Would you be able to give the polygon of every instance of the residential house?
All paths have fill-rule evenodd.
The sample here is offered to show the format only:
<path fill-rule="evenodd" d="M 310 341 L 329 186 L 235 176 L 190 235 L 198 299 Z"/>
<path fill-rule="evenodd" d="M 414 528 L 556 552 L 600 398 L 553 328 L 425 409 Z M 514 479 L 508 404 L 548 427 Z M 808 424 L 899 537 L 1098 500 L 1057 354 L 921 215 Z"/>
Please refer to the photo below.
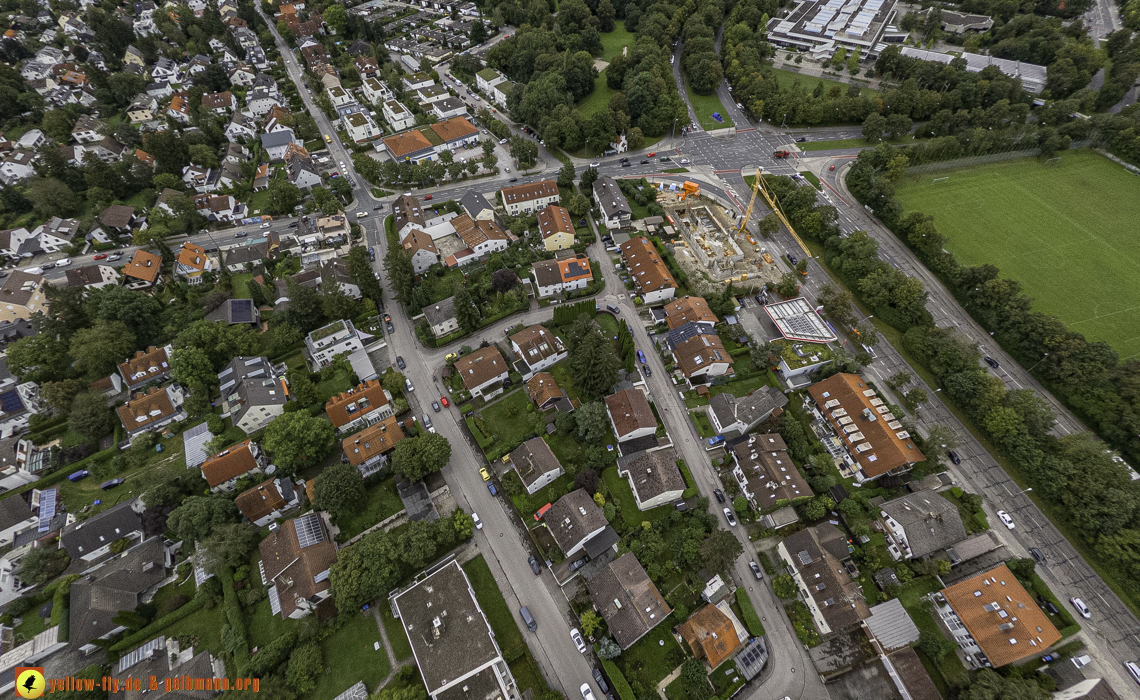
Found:
<path fill-rule="evenodd" d="M 325 261 L 320 267 L 321 286 L 326 289 L 334 285 L 342 292 L 352 298 L 358 300 L 362 298 L 362 294 L 355 280 L 349 272 L 345 261 L 337 258 Z"/>
<path fill-rule="evenodd" d="M 126 282 L 127 288 L 135 290 L 149 288 L 157 285 L 161 279 L 162 265 L 162 257 L 138 248 L 129 264 L 122 268 L 123 275 L 127 278 Z"/>
<path fill-rule="evenodd" d="M 326 93 L 331 103 L 334 108 L 351 104 L 356 102 L 355 98 L 349 92 L 339 85 L 327 88 Z"/>
<path fill-rule="evenodd" d="M 453 118 L 464 117 L 467 113 L 467 106 L 463 101 L 458 98 L 449 95 L 431 103 L 430 106 L 431 113 L 440 121 L 447 120 Z"/>
<path fill-rule="evenodd" d="M 453 212 L 440 212 L 422 208 L 419 200 L 414 197 L 404 195 L 399 197 L 393 202 L 392 209 L 396 234 L 402 239 L 415 227 L 430 233 L 435 230 L 437 226 L 448 222 L 456 216 Z M 445 235 L 454 233 L 454 228 L 450 227 L 441 233 Z"/>
<path fill-rule="evenodd" d="M 114 668 L 115 673 L 110 680 L 120 689 L 122 700 L 182 700 L 186 698 L 208 698 L 220 694 L 220 690 L 183 691 L 180 684 L 173 683 L 173 679 L 205 679 L 225 677 L 225 661 L 205 650 L 194 653 L 193 646 L 183 649 L 177 640 L 160 636 L 142 646 L 126 652 Z M 164 683 L 151 690 L 150 679 L 171 678 L 172 682 L 169 691 Z"/>
<path fill-rule="evenodd" d="M 72 244 L 80 230 L 80 222 L 76 219 L 63 219 L 59 217 L 51 217 L 48 221 L 42 224 L 33 231 L 32 235 L 38 238 L 41 249 L 46 253 L 56 253 Z"/>
<path fill-rule="evenodd" d="M 128 629 L 126 625 L 115 620 L 121 611 L 134 611 L 140 604 L 148 601 L 167 575 L 165 564 L 166 552 L 161 538 L 154 537 L 134 547 L 85 576 L 74 581 L 70 588 L 69 624 L 70 632 L 69 643 L 84 654 L 89 654 L 102 648 L 95 642 L 108 639 Z"/>
<path fill-rule="evenodd" d="M 528 395 L 540 411 L 544 410 L 552 406 L 565 397 L 562 391 L 551 374 L 544 372 L 538 372 L 526 382 Z"/>
<path fill-rule="evenodd" d="M 423 313 L 430 329 L 436 338 L 441 338 L 457 331 L 459 327 L 456 318 L 454 304 L 454 297 L 450 297 L 423 308 Z"/>
<path fill-rule="evenodd" d="M 482 700 L 511 700 L 519 695 L 517 685 L 497 643 L 495 635 L 464 571 L 457 561 L 453 560 L 419 579 L 412 585 L 392 597 L 391 603 L 405 631 L 430 700 L 449 700 L 474 693 Z"/>
<path fill-rule="evenodd" d="M 263 87 L 253 87 L 246 95 L 246 108 L 250 113 L 256 117 L 261 117 L 268 113 L 275 107 L 282 106 L 285 101 L 280 93 L 276 90 Z"/>
<path fill-rule="evenodd" d="M 16 143 L 17 148 L 33 151 L 36 151 L 47 142 L 47 137 L 44 132 L 37 128 L 33 128 L 23 133 Z"/>
<path fill-rule="evenodd" d="M 394 411 L 391 394 L 381 384 L 379 380 L 373 379 L 358 385 L 353 389 L 330 398 L 325 405 L 325 410 L 331 422 L 341 432 L 353 432 L 393 415 Z"/>
<path fill-rule="evenodd" d="M 361 89 L 366 101 L 375 105 L 380 105 L 394 98 L 394 94 L 388 86 L 378 78 L 373 76 L 364 79 Z"/>
<path fill-rule="evenodd" d="M 301 47 L 301 53 L 308 66 L 311 68 L 318 63 L 328 63 L 328 57 L 324 47 L 319 43 L 310 40 L 304 43 Z"/>
<path fill-rule="evenodd" d="M 623 261 L 638 293 L 646 305 L 673 298 L 677 285 L 663 260 L 652 243 L 645 236 L 638 236 L 621 245 Z"/>
<path fill-rule="evenodd" d="M 733 474 L 743 494 L 757 511 L 763 512 L 815 495 L 789 456 L 786 445 L 779 433 L 751 435 L 748 439 L 732 446 L 732 456 L 734 461 Z"/>
<path fill-rule="evenodd" d="M 696 659 L 705 661 L 710 669 L 715 669 L 734 655 L 743 646 L 732 619 L 717 605 L 708 604 L 703 606 L 687 620 L 677 627 L 677 631 L 689 648 Z"/>
<path fill-rule="evenodd" d="M 538 491 L 549 484 L 564 473 L 564 469 L 546 442 L 541 438 L 536 437 L 526 441 L 517 448 L 509 453 L 511 466 L 522 481 L 529 495 L 533 495 Z"/>
<path fill-rule="evenodd" d="M 201 466 L 202 475 L 211 491 L 216 493 L 233 491 L 239 478 L 248 474 L 261 474 L 268 463 L 268 458 L 258 445 L 248 438 L 208 458 Z"/>
<path fill-rule="evenodd" d="M 629 388 L 604 398 L 607 412 L 618 443 L 655 435 L 657 428 L 657 420 L 647 399 L 644 392 L 637 388 Z"/>
<path fill-rule="evenodd" d="M 201 99 L 202 109 L 211 113 L 219 115 L 225 115 L 237 109 L 238 104 L 236 98 L 229 90 L 220 92 L 208 93 L 203 94 Z"/>
<path fill-rule="evenodd" d="M 461 376 L 465 389 L 474 397 L 481 396 L 488 400 L 502 391 L 502 383 L 508 376 L 510 367 L 494 345 L 478 350 L 457 360 L 454 365 L 455 370 Z"/>
<path fill-rule="evenodd" d="M 417 73 L 407 74 L 402 77 L 403 86 L 405 91 L 411 91 L 430 86 L 436 83 L 427 73 L 421 72 L 415 72 Z"/>
<path fill-rule="evenodd" d="M 384 119 L 389 124 L 393 131 L 398 132 L 412 127 L 415 123 L 414 115 L 404 105 L 392 98 L 383 101 L 381 109 Z"/>
<path fill-rule="evenodd" d="M 627 552 L 596 573 L 587 583 L 593 606 L 598 610 L 619 647 L 625 651 L 665 619 L 672 611 L 633 553 Z"/>
<path fill-rule="evenodd" d="M 99 214 L 100 223 L 105 227 L 121 233 L 131 233 L 133 228 L 137 226 L 145 227 L 145 215 L 136 212 L 135 206 L 113 205 L 108 207 Z"/>
<path fill-rule="evenodd" d="M 88 265 L 77 268 L 70 268 L 66 270 L 67 286 L 71 288 L 77 288 L 100 289 L 109 285 L 118 285 L 119 275 L 116 269 L 108 265 Z"/>
<path fill-rule="evenodd" d="M 664 306 L 665 320 L 670 331 L 688 323 L 694 323 L 703 328 L 705 332 L 712 333 L 715 325 L 720 322 L 717 316 L 713 314 L 704 298 L 686 295 L 680 298 L 674 298 Z"/>
<path fill-rule="evenodd" d="M 184 278 L 191 284 L 200 284 L 205 273 L 212 272 L 219 269 L 219 264 L 217 260 L 208 256 L 202 247 L 188 241 L 183 243 L 180 249 L 174 265 L 174 276 Z"/>
<path fill-rule="evenodd" d="M 310 358 L 314 372 L 329 364 L 339 355 L 344 354 L 351 355 L 364 349 L 363 340 L 371 337 L 357 331 L 350 320 L 339 320 L 311 332 L 305 338 L 307 353 Z"/>
<path fill-rule="evenodd" d="M 593 279 L 593 273 L 589 259 L 584 255 L 580 254 L 571 258 L 556 260 L 537 261 L 532 266 L 532 273 L 537 292 L 538 298 L 546 298 L 557 294 L 586 288 Z"/>
<path fill-rule="evenodd" d="M 383 132 L 375 123 L 365 110 L 344 114 L 341 121 L 350 139 L 355 143 L 359 144 L 368 142 L 382 136 Z"/>
<path fill-rule="evenodd" d="M 40 275 L 30 274 L 22 270 L 13 270 L 0 287 L 0 323 L 11 323 L 20 319 L 31 319 L 34 314 L 47 312 L 49 304 L 45 291 L 45 278 Z"/>
<path fill-rule="evenodd" d="M 440 257 L 437 249 L 431 236 L 418 229 L 413 229 L 403 240 L 404 249 L 411 259 L 413 270 L 416 275 L 424 274 L 432 265 L 439 263 Z"/>
<path fill-rule="evenodd" d="M 38 240 L 33 233 L 22 227 L 15 229 L 0 230 L 0 253 L 10 258 L 32 257 L 33 251 L 39 252 Z"/>
<path fill-rule="evenodd" d="M 82 521 L 76 520 L 73 515 L 68 518 L 69 522 L 61 531 L 59 539 L 59 548 L 66 550 L 72 561 L 87 565 L 110 553 L 111 543 L 123 539 L 142 541 L 143 529 L 141 514 L 143 507 L 136 497 L 116 504 Z"/>
<path fill-rule="evenodd" d="M 451 224 L 460 238 L 473 253 L 481 258 L 488 256 L 494 252 L 505 250 L 514 237 L 504 231 L 493 221 L 474 221 L 464 213 L 452 219 Z"/>
<path fill-rule="evenodd" d="M 592 184 L 593 200 L 602 214 L 601 220 L 605 227 L 610 230 L 623 228 L 629 225 L 632 218 L 632 209 L 616 181 L 611 176 L 602 176 Z"/>
<path fill-rule="evenodd" d="M 507 214 L 511 217 L 538 211 L 548 205 L 559 203 L 560 194 L 555 180 L 549 179 L 532 183 L 528 183 L 502 188 L 499 193 Z"/>
<path fill-rule="evenodd" d="M 463 196 L 460 202 L 461 206 L 466 214 L 473 220 L 478 221 L 493 221 L 495 217 L 494 209 L 482 195 L 472 190 L 468 190 Z"/>
<path fill-rule="evenodd" d="M 278 527 L 271 526 L 269 535 L 259 543 L 262 580 L 269 585 L 270 612 L 285 619 L 300 619 L 312 613 L 320 603 L 331 595 L 329 573 L 337 558 L 336 547 L 319 513 L 314 511 L 285 522 Z"/>
<path fill-rule="evenodd" d="M 170 360 L 173 350 L 172 344 L 161 347 L 149 346 L 146 351 L 137 351 L 133 357 L 126 360 L 118 365 L 118 370 L 124 381 L 128 391 L 134 392 L 148 383 L 163 381 L 169 377 L 171 369 Z"/>
<path fill-rule="evenodd" d="M 251 299 L 231 299 L 224 300 L 217 308 L 206 314 L 205 320 L 230 325 L 245 325 L 257 330 L 261 325 L 261 317 L 260 312 Z"/>
<path fill-rule="evenodd" d="M 184 125 L 188 125 L 190 121 L 190 107 L 187 92 L 180 92 L 172 94 L 170 103 L 162 114 Z"/>
<path fill-rule="evenodd" d="M 310 156 L 305 149 L 295 144 L 290 144 L 286 149 L 284 158 L 290 182 L 301 189 L 310 189 L 315 186 L 321 185 L 323 181 Z"/>
<path fill-rule="evenodd" d="M 228 75 L 230 83 L 235 87 L 240 87 L 247 88 L 252 86 L 256 77 L 256 71 L 251 67 L 245 64 L 239 64 L 230 70 Z"/>
<path fill-rule="evenodd" d="M 716 377 L 726 375 L 732 368 L 732 359 L 717 335 L 707 334 L 697 334 L 675 345 L 673 349 L 673 357 L 682 373 L 691 386 L 710 383 Z"/>
<path fill-rule="evenodd" d="M 909 434 L 874 390 L 865 384 L 859 375 L 840 373 L 812 385 L 807 390 L 813 401 L 813 412 L 817 418 L 823 418 L 838 438 L 844 450 L 842 458 L 845 466 L 840 470 L 850 472 L 860 481 L 876 478 L 888 472 L 900 473 L 909 470 L 912 465 L 926 459 Z"/>
<path fill-rule="evenodd" d="M 158 102 L 154 97 L 146 93 L 139 93 L 132 101 L 127 110 L 127 114 L 129 121 L 133 124 L 138 124 L 152 121 L 155 119 L 158 108 Z"/>
<path fill-rule="evenodd" d="M 879 528 L 886 536 L 887 550 L 895 561 L 923 558 L 936 554 L 965 539 L 967 534 L 956 505 L 933 491 L 925 490 L 905 495 L 879 504 Z"/>
<path fill-rule="evenodd" d="M 567 358 L 568 353 L 560 338 L 541 325 L 532 325 L 514 334 L 509 337 L 513 351 L 518 359 L 516 366 L 524 381 L 529 380 L 535 372 L 546 369 L 558 362 Z"/>
<path fill-rule="evenodd" d="M 253 183 L 253 192 L 260 192 L 268 189 L 270 181 L 269 163 L 263 163 L 257 166 Z"/>
<path fill-rule="evenodd" d="M 476 82 L 477 88 L 480 92 L 489 94 L 494 86 L 507 82 L 507 78 L 496 70 L 488 67 L 481 70 L 476 73 Z"/>
<path fill-rule="evenodd" d="M 20 495 L 17 495 L 0 500 L 0 547 L 7 547 L 13 544 L 17 535 L 37 526 L 38 518 Z"/>
<path fill-rule="evenodd" d="M 156 81 L 164 81 L 172 83 L 181 83 L 181 68 L 174 60 L 166 57 L 159 57 L 151 67 L 151 78 Z"/>
<path fill-rule="evenodd" d="M 227 140 L 231 142 L 235 142 L 254 139 L 258 134 L 258 124 L 256 119 L 251 115 L 243 111 L 235 111 L 229 123 L 226 128 L 225 133 Z"/>
<path fill-rule="evenodd" d="M 436 154 L 435 146 L 428 139 L 420 129 L 409 129 L 408 131 L 392 136 L 386 137 L 381 140 L 385 148 L 391 153 L 394 160 L 398 161 L 405 161 L 414 164 L 429 160 Z"/>
<path fill-rule="evenodd" d="M 216 195 L 202 194 L 194 198 L 197 212 L 209 221 L 231 222 L 237 219 L 245 218 L 247 207 L 231 195 Z M 225 163 L 222 170 L 228 169 L 239 170 L 241 166 L 231 163 Z M 220 177 L 220 182 L 223 186 L 232 187 L 234 183 L 232 179 L 228 182 Z"/>
<path fill-rule="evenodd" d="M 284 127 L 273 131 L 268 131 L 260 136 L 261 146 L 264 148 L 270 161 L 276 161 L 283 160 L 286 152 L 290 145 L 303 146 L 301 140 L 296 137 L 292 129 Z"/>
<path fill-rule="evenodd" d="M 727 392 L 714 396 L 710 399 L 707 414 L 714 429 L 717 433 L 722 435 L 747 433 L 778 410 L 782 409 L 788 402 L 787 396 L 770 386 L 764 385 L 746 397 L 737 397 Z"/>
<path fill-rule="evenodd" d="M 413 90 L 410 94 L 418 105 L 426 110 L 429 109 L 432 103 L 448 98 L 450 94 L 445 86 L 441 85 L 433 85 Z"/>
<path fill-rule="evenodd" d="M 71 132 L 72 138 L 79 143 L 94 143 L 102 140 L 103 136 L 102 131 L 106 126 L 105 122 L 89 115 L 80 115 L 80 117 L 73 126 Z"/>
<path fill-rule="evenodd" d="M 92 154 L 102 162 L 106 164 L 110 164 L 115 163 L 121 160 L 125 149 L 123 145 L 110 136 L 106 136 L 96 144 L 87 146 L 85 150 L 87 154 Z"/>
<path fill-rule="evenodd" d="M 367 477 L 383 468 L 388 460 L 388 455 L 404 437 L 400 424 L 394 416 L 389 416 L 343 439 L 342 449 L 349 464 L 357 468 L 363 477 Z"/>
<path fill-rule="evenodd" d="M 442 145 L 437 149 L 439 153 L 444 149 L 450 150 L 454 153 L 457 149 L 474 147 L 479 141 L 479 130 L 472 125 L 468 120 L 462 117 L 455 117 L 431 124 L 429 128 L 442 141 Z"/>
<path fill-rule="evenodd" d="M 543 518 L 548 531 L 568 561 L 575 559 L 574 555 L 583 549 L 588 541 L 600 535 L 609 525 L 602 510 L 594 501 L 591 494 L 585 489 L 579 488 L 563 496 L 554 503 Z"/>
<path fill-rule="evenodd" d="M 243 516 L 256 527 L 264 527 L 282 517 L 282 514 L 300 505 L 301 489 L 289 478 L 271 478 L 245 491 L 235 497 L 235 504 Z"/>
<path fill-rule="evenodd" d="M 805 603 L 820 633 L 826 635 L 852 627 L 868 617 L 870 613 L 858 584 L 851 579 L 842 562 L 850 558 L 846 535 L 831 523 L 824 523 L 815 527 L 808 527 L 784 539 L 778 544 L 777 551 L 797 585 L 800 599 Z"/>
<path fill-rule="evenodd" d="M 185 185 L 199 193 L 205 193 L 214 191 L 218 188 L 220 173 L 219 171 L 208 167 L 192 164 L 183 167 L 183 173 L 182 178 Z"/>
<path fill-rule="evenodd" d="M 230 417 L 233 425 L 240 428 L 248 435 L 258 431 L 284 412 L 289 397 L 287 385 L 279 368 L 274 367 L 265 356 L 237 356 L 218 375 L 223 417 Z"/>
<path fill-rule="evenodd" d="M 185 419 L 187 415 L 183 408 L 184 397 L 182 389 L 177 384 L 171 384 L 165 388 L 153 387 L 145 393 L 138 395 L 117 409 L 120 420 L 131 442 L 143 433 L 157 431 L 173 422 Z"/>
<path fill-rule="evenodd" d="M 569 214 L 565 208 L 555 205 L 551 205 L 537 211 L 537 221 L 540 234 L 543 240 L 545 250 L 552 252 L 572 248 L 575 243 L 575 230 Z"/>
<path fill-rule="evenodd" d="M 623 455 L 618 459 L 618 474 L 627 478 L 639 509 L 644 511 L 677 501 L 681 498 L 686 487 L 685 481 L 677 465 L 678 455 L 672 446 L 667 445 Z"/>
<path fill-rule="evenodd" d="M 354 65 L 361 80 L 365 80 L 371 77 L 378 75 L 380 70 L 376 58 L 369 56 L 358 56 L 354 61 Z"/>
<path fill-rule="evenodd" d="M 1042 654 L 1061 639 L 1061 635 L 1034 597 L 1022 585 L 1004 563 L 994 568 L 945 588 L 941 592 L 941 600 L 935 598 L 935 606 L 951 637 L 965 653 L 967 661 L 973 666 L 991 666 L 997 668 Z"/>

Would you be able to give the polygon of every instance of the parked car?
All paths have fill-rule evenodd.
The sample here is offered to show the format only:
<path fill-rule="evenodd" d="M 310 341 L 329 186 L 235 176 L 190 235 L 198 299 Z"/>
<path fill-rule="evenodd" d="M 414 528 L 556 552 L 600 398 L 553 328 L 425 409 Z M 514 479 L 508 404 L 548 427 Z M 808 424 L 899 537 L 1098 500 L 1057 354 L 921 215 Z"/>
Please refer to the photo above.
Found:
<path fill-rule="evenodd" d="M 1046 562 L 1046 557 L 1040 549 L 1033 547 L 1028 550 L 1032 557 L 1040 564 L 1044 565 Z"/>
<path fill-rule="evenodd" d="M 998 510 L 997 514 L 1007 528 L 1011 530 L 1015 529 L 1015 525 L 1013 520 L 1011 516 L 1003 510 Z"/>
<path fill-rule="evenodd" d="M 754 561 L 749 561 L 749 568 L 751 569 L 757 580 L 763 580 L 763 576 L 762 571 L 759 565 Z"/>
<path fill-rule="evenodd" d="M 489 491 L 492 496 L 497 496 L 497 489 L 493 482 L 487 482 L 487 486 Z"/>
<path fill-rule="evenodd" d="M 640 164 L 649 164 L 650 161 L 647 159 L 642 159 L 640 162 Z"/>
<path fill-rule="evenodd" d="M 792 265 L 795 266 L 798 262 L 797 258 L 793 255 L 791 254 L 787 254 L 787 258 Z"/>
<path fill-rule="evenodd" d="M 93 260 L 100 260 L 104 259 L 108 257 L 106 253 L 101 253 L 93 256 Z"/>
<path fill-rule="evenodd" d="M 64 258 L 56 262 L 56 267 L 63 267 L 70 266 L 71 262 L 70 258 Z"/>
<path fill-rule="evenodd" d="M 100 488 L 105 491 L 112 489 L 124 483 L 124 479 L 120 478 L 114 478 L 116 479 L 109 480 L 101 484 Z"/>
<path fill-rule="evenodd" d="M 573 572 L 579 569 L 589 562 L 587 558 L 583 557 L 571 563 L 568 568 L 568 572 Z"/>
<path fill-rule="evenodd" d="M 536 558 L 532 554 L 528 560 L 529 565 L 532 571 L 536 576 L 541 574 L 541 568 Z"/>
<path fill-rule="evenodd" d="M 123 256 L 120 254 L 116 253 L 108 256 L 108 261 L 112 262 L 120 260 Z"/>
<path fill-rule="evenodd" d="M 954 465 L 959 465 L 961 462 L 960 458 L 955 451 L 951 450 L 946 453 Z"/>
<path fill-rule="evenodd" d="M 600 167 L 601 163 L 599 162 L 593 162 L 591 163 L 590 163 L 589 167 L 595 168 Z"/>
<path fill-rule="evenodd" d="M 1082 617 L 1087 619 L 1092 618 L 1091 611 L 1085 603 L 1079 597 L 1073 597 L 1069 601 Z"/>
<path fill-rule="evenodd" d="M 682 159 L 679 161 L 681 165 L 687 165 L 691 163 L 690 159 L 684 158 L 686 159 Z"/>
<path fill-rule="evenodd" d="M 573 627 L 570 631 L 570 636 L 576 647 L 580 653 L 585 653 L 587 647 L 578 629 Z"/>
<path fill-rule="evenodd" d="M 795 139 L 796 144 L 797 143 L 802 143 L 807 141 L 807 137 L 800 137 Z"/>
<path fill-rule="evenodd" d="M 486 482 L 491 480 L 491 476 L 486 468 L 480 468 L 479 472 L 482 480 Z"/>
<path fill-rule="evenodd" d="M 77 482 L 89 476 L 90 475 L 89 471 L 85 470 L 81 470 L 74 472 L 67 477 L 69 481 L 73 482 Z"/>
<path fill-rule="evenodd" d="M 584 700 L 596 700 L 587 682 L 580 687 L 580 691 Z"/>
<path fill-rule="evenodd" d="M 433 410 L 437 413 L 441 411 L 441 408 L 438 402 L 434 401 L 432 401 L 432 406 Z"/>
<path fill-rule="evenodd" d="M 593 679 L 603 693 L 609 693 L 609 688 L 600 669 L 594 668 L 592 672 Z"/>
<path fill-rule="evenodd" d="M 727 501 L 725 495 L 721 489 L 714 489 L 714 495 L 719 503 L 723 504 Z"/>
<path fill-rule="evenodd" d="M 402 370 L 406 369 L 406 365 L 402 357 L 403 356 L 396 356 L 396 363 L 399 369 Z"/>
<path fill-rule="evenodd" d="M 985 356 L 983 359 L 987 365 L 994 369 L 998 369 L 1000 366 L 998 362 L 991 357 Z"/>
<path fill-rule="evenodd" d="M 708 445 L 711 447 L 719 444 L 725 441 L 725 437 L 722 435 L 718 435 L 708 438 Z"/>
<path fill-rule="evenodd" d="M 1047 654 L 1039 659 L 1044 663 L 1048 663 L 1059 659 L 1059 656 L 1055 654 Z"/>
<path fill-rule="evenodd" d="M 647 362 L 646 357 L 643 352 L 640 349 L 635 352 L 637 352 L 637 356 L 641 364 L 645 364 Z"/>
<path fill-rule="evenodd" d="M 46 262 L 41 264 L 40 269 L 43 270 L 49 270 L 55 268 L 55 264 L 50 262 Z M 38 274 L 30 271 L 30 270 L 35 268 L 31 268 L 28 270 L 30 274 Z"/>
<path fill-rule="evenodd" d="M 390 334 L 394 332 L 394 328 L 393 324 L 389 321 L 388 320 L 385 324 L 386 331 Z"/>
<path fill-rule="evenodd" d="M 440 396 L 440 403 L 441 401 L 443 407 L 449 407 L 449 403 L 448 399 L 444 396 Z"/>
<path fill-rule="evenodd" d="M 475 528 L 480 530 L 483 528 L 483 524 L 481 520 L 476 512 L 472 512 L 472 518 Z"/>
<path fill-rule="evenodd" d="M 722 510 L 730 526 L 736 526 L 737 522 L 735 516 L 730 508 L 727 507 Z"/>
<path fill-rule="evenodd" d="M 647 365 L 643 366 L 643 368 L 646 377 L 652 377 L 652 369 Z"/>
<path fill-rule="evenodd" d="M 413 384 L 410 379 L 406 378 L 405 381 L 406 390 L 409 392 L 414 392 L 414 388 Z"/>

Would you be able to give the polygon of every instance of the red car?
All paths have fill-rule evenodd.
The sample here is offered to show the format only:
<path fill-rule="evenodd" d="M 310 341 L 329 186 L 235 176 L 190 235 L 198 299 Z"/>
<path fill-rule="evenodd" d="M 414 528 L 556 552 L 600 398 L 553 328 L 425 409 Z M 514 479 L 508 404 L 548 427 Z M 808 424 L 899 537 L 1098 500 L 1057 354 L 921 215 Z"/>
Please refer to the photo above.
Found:
<path fill-rule="evenodd" d="M 93 260 L 101 260 L 106 258 L 108 254 L 106 254 L 101 253 L 94 256 L 93 255 Z"/>
<path fill-rule="evenodd" d="M 445 396 L 441 396 L 440 399 L 441 402 L 443 407 L 449 407 L 449 403 L 447 398 Z"/>
<path fill-rule="evenodd" d="M 834 171 L 835 167 L 835 165 L 831 165 L 830 164 L 829 171 Z"/>
<path fill-rule="evenodd" d="M 648 155 L 646 156 L 651 158 L 656 156 L 656 154 L 655 152 L 651 152 L 647 154 Z"/>
<path fill-rule="evenodd" d="M 434 196 L 429 194 L 424 197 L 424 201 L 432 200 Z"/>

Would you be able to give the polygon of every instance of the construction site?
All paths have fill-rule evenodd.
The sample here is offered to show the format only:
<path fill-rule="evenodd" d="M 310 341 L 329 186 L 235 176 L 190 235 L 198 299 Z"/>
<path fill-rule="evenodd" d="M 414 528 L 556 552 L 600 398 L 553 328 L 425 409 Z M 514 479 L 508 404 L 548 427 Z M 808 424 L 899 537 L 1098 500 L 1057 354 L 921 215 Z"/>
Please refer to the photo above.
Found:
<path fill-rule="evenodd" d="M 766 246 L 751 233 L 741 228 L 739 215 L 723 206 L 720 202 L 701 194 L 699 184 L 687 180 L 683 184 L 674 182 L 654 183 L 659 187 L 656 199 L 669 217 L 677 236 L 673 243 L 673 253 L 678 263 L 693 280 L 701 279 L 713 286 L 713 291 L 731 281 L 739 286 L 777 285 L 785 271 L 768 251 Z"/>

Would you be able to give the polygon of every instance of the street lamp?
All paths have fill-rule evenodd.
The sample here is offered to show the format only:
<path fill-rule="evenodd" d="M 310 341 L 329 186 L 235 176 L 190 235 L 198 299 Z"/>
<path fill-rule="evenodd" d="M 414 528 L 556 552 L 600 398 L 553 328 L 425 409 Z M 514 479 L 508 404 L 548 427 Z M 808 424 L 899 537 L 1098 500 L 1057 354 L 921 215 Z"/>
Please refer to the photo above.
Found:
<path fill-rule="evenodd" d="M 1048 357 L 1048 353 L 1044 353 L 1042 360 L 1041 360 L 1028 370 L 1027 371 L 1031 373 L 1034 369 L 1038 366 Z"/>

